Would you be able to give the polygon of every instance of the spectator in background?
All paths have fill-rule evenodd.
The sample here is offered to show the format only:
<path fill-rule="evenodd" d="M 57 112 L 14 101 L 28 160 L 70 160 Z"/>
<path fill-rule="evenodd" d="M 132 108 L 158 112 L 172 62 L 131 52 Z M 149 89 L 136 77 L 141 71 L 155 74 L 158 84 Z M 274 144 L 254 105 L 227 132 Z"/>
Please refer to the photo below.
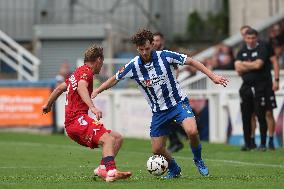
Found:
<path fill-rule="evenodd" d="M 245 38 L 245 35 L 248 29 L 251 29 L 251 27 L 247 25 L 245 25 L 240 28 L 240 33 L 243 39 Z"/>
<path fill-rule="evenodd" d="M 284 31 L 279 23 L 273 25 L 269 28 L 268 33 L 269 42 L 273 48 L 277 59 L 278 59 L 280 66 L 281 69 L 284 69 Z"/>
<path fill-rule="evenodd" d="M 270 58 L 269 60 L 270 64 L 270 68 L 272 63 L 273 66 L 274 76 L 276 79 L 273 80 L 272 85 L 272 89 L 273 91 L 277 91 L 279 88 L 279 81 L 277 81 L 277 78 L 279 78 L 279 63 L 277 57 L 277 56 L 274 52 L 273 48 L 270 43 L 267 42 L 262 40 L 257 41 L 266 47 Z M 275 149 L 273 139 L 273 137 L 275 129 L 275 122 L 273 114 L 273 111 L 269 109 L 267 109 L 266 112 L 266 118 L 269 134 L 269 148 L 270 150 L 274 150 Z M 251 147 L 252 149 L 256 148 L 255 138 L 256 122 L 256 116 L 254 112 L 251 119 L 251 124 L 252 128 L 251 133 Z M 240 32 L 243 38 L 244 39 L 245 39 L 246 31 L 249 31 L 247 30 L 252 28 L 246 24 L 245 26 L 241 27 Z M 243 46 L 247 45 L 244 42 Z"/>
<path fill-rule="evenodd" d="M 164 35 L 162 33 L 158 32 L 157 32 L 153 34 L 153 45 L 154 49 L 159 50 L 157 51 L 165 50 L 165 46 L 164 48 L 165 42 Z"/>
<path fill-rule="evenodd" d="M 258 149 L 262 151 L 266 150 L 267 123 L 268 113 L 269 111 L 269 116 L 272 116 L 274 122 L 273 114 L 272 110 L 276 107 L 276 102 L 272 84 L 271 67 L 272 58 L 266 44 L 258 40 L 258 32 L 252 28 L 247 30 L 244 38 L 246 43 L 243 47 L 238 53 L 237 58 L 235 64 L 235 68 L 239 75 L 242 75 L 243 83 L 240 89 L 241 105 L 241 109 L 243 125 L 245 145 L 243 146 L 241 150 L 246 151 L 252 149 L 251 138 L 251 121 L 252 115 L 255 111 L 260 125 L 261 143 Z M 269 142 L 269 148 L 273 142 L 273 138 L 270 137 Z M 279 82 L 279 74 L 277 79 L 276 77 L 274 81 Z"/>
<path fill-rule="evenodd" d="M 204 59 L 204 64 L 207 68 L 211 70 L 215 70 L 215 69 L 217 66 L 218 62 L 211 57 L 208 57 Z"/>
<path fill-rule="evenodd" d="M 255 112 L 253 112 L 251 118 L 251 129 L 250 144 L 251 142 L 250 147 L 251 149 L 255 149 L 257 146 L 256 147 L 255 137 L 256 123 L 257 119 L 256 121 L 256 116 Z M 251 29 L 251 27 L 247 25 L 245 25 L 240 28 L 240 33 L 243 39 L 242 48 L 245 46 L 246 46 L 245 39 L 246 32 L 250 29 Z"/>
<path fill-rule="evenodd" d="M 216 65 L 215 69 L 222 70 L 234 70 L 234 59 L 233 55 L 232 50 L 229 46 L 226 45 L 221 43 L 222 44 L 217 45 L 216 49 L 215 47 L 215 52 L 212 58 L 214 59 L 212 60 L 216 62 L 215 65 Z"/>
<path fill-rule="evenodd" d="M 56 85 L 58 85 L 65 81 L 70 75 L 70 69 L 69 65 L 67 61 L 63 61 L 65 62 L 61 64 L 59 70 L 59 71 L 55 78 L 56 81 Z"/>
<path fill-rule="evenodd" d="M 190 100 L 190 104 L 195 115 L 198 129 L 200 140 L 208 141 L 209 139 L 209 119 L 208 104 L 208 100 L 205 98 L 199 98 L 197 99 L 192 99 Z"/>
<path fill-rule="evenodd" d="M 269 37 L 269 41 L 272 45 L 276 40 L 278 44 L 284 44 L 284 31 L 280 23 L 275 23 L 277 24 L 272 25 L 268 32 L 270 33 L 268 33 Z"/>

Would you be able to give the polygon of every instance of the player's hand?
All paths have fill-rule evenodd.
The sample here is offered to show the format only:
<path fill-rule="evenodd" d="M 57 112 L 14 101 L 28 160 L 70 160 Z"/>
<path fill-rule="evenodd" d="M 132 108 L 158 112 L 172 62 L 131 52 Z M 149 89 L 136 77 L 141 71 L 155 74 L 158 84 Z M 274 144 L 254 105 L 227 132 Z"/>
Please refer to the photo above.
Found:
<path fill-rule="evenodd" d="M 225 87 L 226 87 L 229 81 L 228 79 L 222 76 L 216 75 L 214 75 L 214 78 L 213 76 L 212 81 L 216 84 L 220 84 Z"/>
<path fill-rule="evenodd" d="M 92 95 L 91 93 L 91 98 L 94 99 L 98 94 L 95 89 L 94 91 L 93 89 Z"/>
<path fill-rule="evenodd" d="M 51 110 L 51 106 L 45 105 L 42 107 L 42 113 L 45 114 L 49 113 Z"/>
<path fill-rule="evenodd" d="M 98 109 L 94 107 L 93 107 L 89 110 L 93 111 L 91 112 L 95 114 L 98 121 L 102 118 L 102 112 Z"/>
<path fill-rule="evenodd" d="M 273 83 L 272 90 L 274 91 L 278 91 L 279 89 L 279 82 L 275 81 Z"/>

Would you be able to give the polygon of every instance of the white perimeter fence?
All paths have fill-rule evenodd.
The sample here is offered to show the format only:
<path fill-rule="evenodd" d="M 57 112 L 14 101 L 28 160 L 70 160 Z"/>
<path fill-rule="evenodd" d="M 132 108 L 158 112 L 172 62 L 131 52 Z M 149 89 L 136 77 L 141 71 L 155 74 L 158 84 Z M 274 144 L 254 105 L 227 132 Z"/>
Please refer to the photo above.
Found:
<path fill-rule="evenodd" d="M 217 73 L 224 75 L 230 80 L 229 85 L 225 88 L 221 86 L 213 84 L 213 82 L 202 74 L 196 76 L 182 83 L 184 90 L 191 99 L 202 98 L 207 98 L 209 103 L 209 141 L 212 142 L 224 143 L 227 139 L 227 131 L 229 116 L 232 124 L 232 135 L 242 135 L 242 124 L 240 111 L 238 90 L 241 84 L 241 78 L 233 71 L 223 71 Z M 103 111 L 103 121 L 107 128 L 115 130 L 127 137 L 144 138 L 149 138 L 149 127 L 152 113 L 146 101 L 141 94 L 139 90 L 133 89 L 117 89 L 103 92 L 96 97 L 95 104 Z M 57 125 L 63 128 L 64 122 L 64 104 L 65 96 L 63 95 L 57 100 Z M 284 91 L 282 89 L 276 92 L 278 108 L 274 109 L 274 115 L 276 120 L 281 117 L 281 109 L 284 103 Z M 280 82 L 284 77 L 284 73 L 281 72 Z"/>

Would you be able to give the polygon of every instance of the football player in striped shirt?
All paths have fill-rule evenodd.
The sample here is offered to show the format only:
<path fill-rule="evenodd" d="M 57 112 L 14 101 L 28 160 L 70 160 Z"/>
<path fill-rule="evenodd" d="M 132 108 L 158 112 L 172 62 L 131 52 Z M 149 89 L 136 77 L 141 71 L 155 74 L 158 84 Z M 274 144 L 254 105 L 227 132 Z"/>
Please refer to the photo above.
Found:
<path fill-rule="evenodd" d="M 150 129 L 150 133 L 153 153 L 164 156 L 169 163 L 169 167 L 168 174 L 163 178 L 175 178 L 181 176 L 181 169 L 175 160 L 167 150 L 166 147 L 166 141 L 170 131 L 170 122 L 175 120 L 182 125 L 190 141 L 191 150 L 194 156 L 193 160 L 201 175 L 206 176 L 210 173 L 201 156 L 202 147 L 200 142 L 195 118 L 186 95 L 182 91 L 180 85 L 176 79 L 174 67 L 176 65 L 191 65 L 205 74 L 216 84 L 219 84 L 226 87 L 228 80 L 222 76 L 216 75 L 199 62 L 186 55 L 166 50 L 160 51 L 155 51 L 153 47 L 153 33 L 146 29 L 142 29 L 135 34 L 132 38 L 132 42 L 136 45 L 139 55 L 135 57 L 115 74 L 105 82 L 92 93 L 93 98 L 103 91 L 108 89 L 115 85 L 121 80 L 127 78 L 135 80 L 137 84 L 151 108 L 153 114 Z"/>

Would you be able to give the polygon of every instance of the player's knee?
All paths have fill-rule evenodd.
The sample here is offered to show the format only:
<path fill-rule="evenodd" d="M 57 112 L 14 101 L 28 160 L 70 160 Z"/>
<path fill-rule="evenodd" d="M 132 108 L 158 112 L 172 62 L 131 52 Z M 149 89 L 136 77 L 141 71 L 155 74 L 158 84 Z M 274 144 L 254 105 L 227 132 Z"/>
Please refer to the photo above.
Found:
<path fill-rule="evenodd" d="M 115 138 L 112 136 L 108 134 L 104 135 L 106 136 L 101 137 L 101 142 L 104 144 L 102 145 L 107 144 L 115 144 Z"/>
<path fill-rule="evenodd" d="M 270 119 L 273 118 L 273 114 L 272 111 L 268 110 L 267 112 L 266 110 L 266 118 Z"/>
<path fill-rule="evenodd" d="M 187 130 L 187 134 L 189 137 L 198 135 L 198 130 L 195 128 L 191 128 Z"/>
<path fill-rule="evenodd" d="M 159 154 L 164 154 L 164 149 L 160 149 L 156 148 L 154 149 L 152 149 L 152 153 L 154 154 L 161 155 Z"/>
<path fill-rule="evenodd" d="M 154 154 L 161 155 L 159 154 L 164 154 L 165 150 L 165 148 L 158 146 L 153 146 L 152 149 L 152 153 Z"/>
<path fill-rule="evenodd" d="M 115 138 L 116 139 L 116 143 L 121 144 L 123 143 L 123 139 L 122 135 L 118 134 Z"/>

